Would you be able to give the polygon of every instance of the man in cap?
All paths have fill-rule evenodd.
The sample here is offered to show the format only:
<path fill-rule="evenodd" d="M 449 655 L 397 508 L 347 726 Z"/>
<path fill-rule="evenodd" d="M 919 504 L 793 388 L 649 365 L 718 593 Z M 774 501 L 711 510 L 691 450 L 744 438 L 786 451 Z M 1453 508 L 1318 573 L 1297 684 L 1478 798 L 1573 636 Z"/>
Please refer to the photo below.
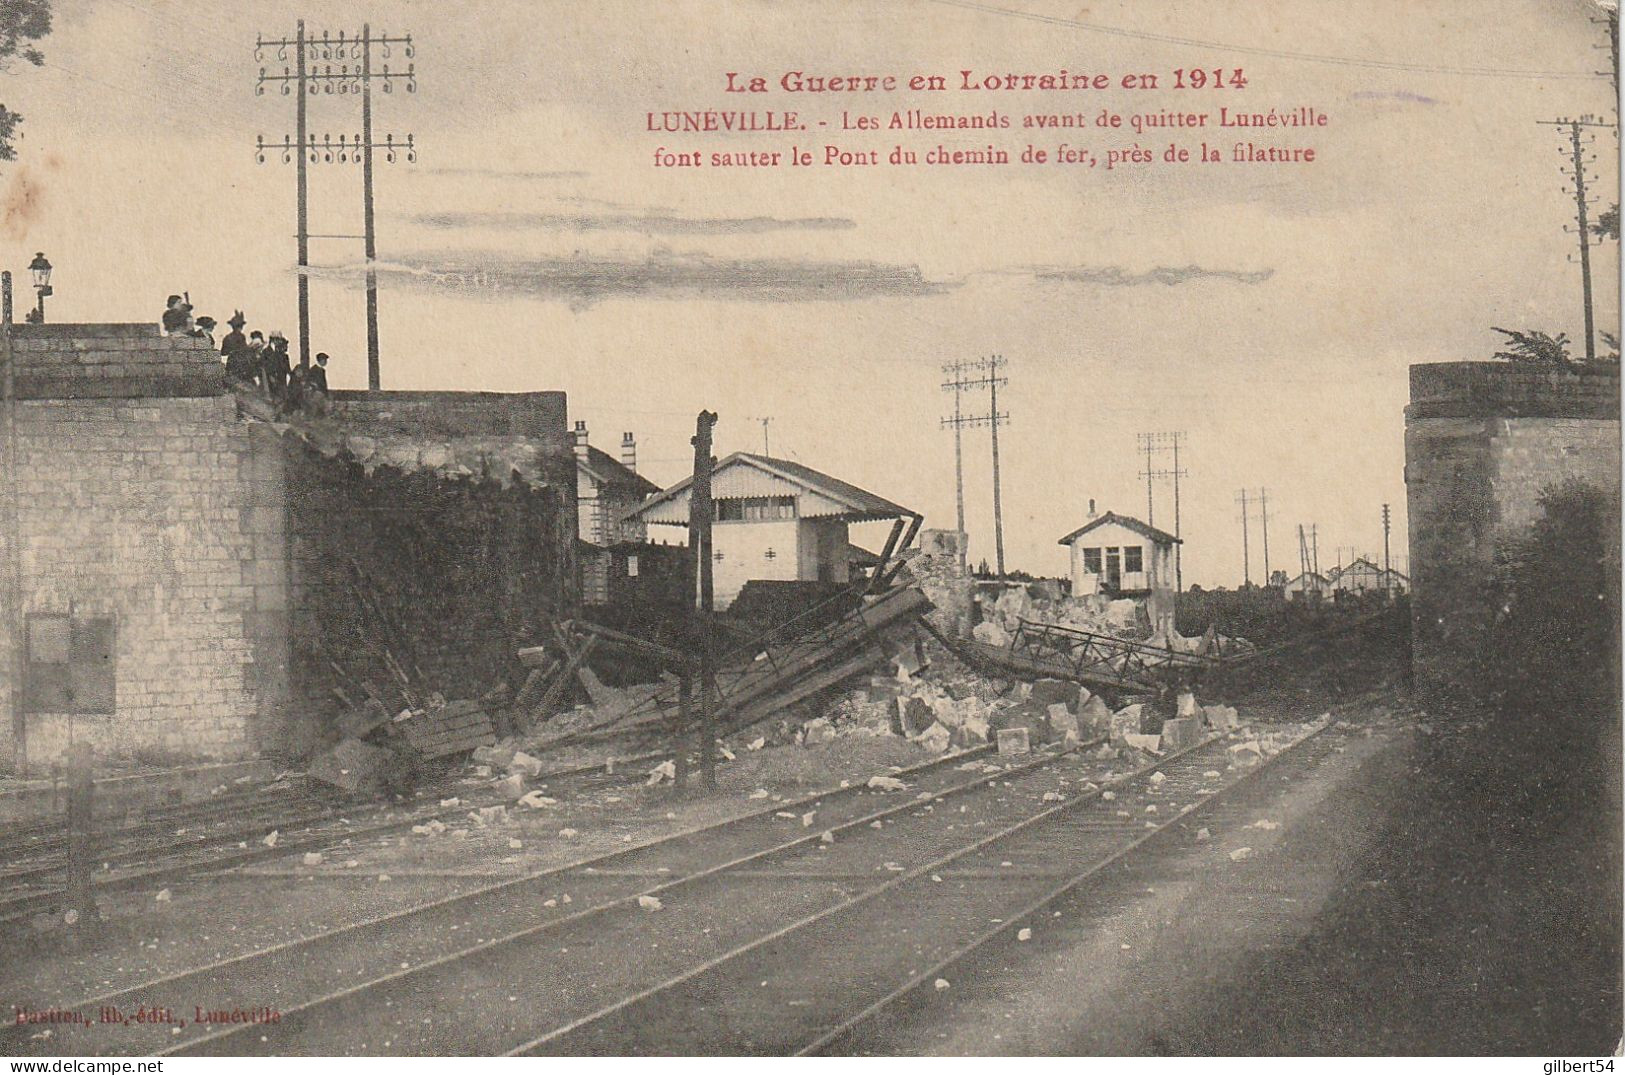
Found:
<path fill-rule="evenodd" d="M 266 348 L 261 357 L 262 374 L 271 398 L 279 401 L 285 396 L 291 370 L 291 366 L 287 340 L 281 330 L 273 330 L 270 334 Z"/>
<path fill-rule="evenodd" d="M 324 352 L 318 352 L 316 356 L 316 364 L 306 371 L 303 388 L 305 408 L 315 414 L 324 415 L 328 413 L 329 406 L 328 385 L 326 369 L 330 357 Z"/>

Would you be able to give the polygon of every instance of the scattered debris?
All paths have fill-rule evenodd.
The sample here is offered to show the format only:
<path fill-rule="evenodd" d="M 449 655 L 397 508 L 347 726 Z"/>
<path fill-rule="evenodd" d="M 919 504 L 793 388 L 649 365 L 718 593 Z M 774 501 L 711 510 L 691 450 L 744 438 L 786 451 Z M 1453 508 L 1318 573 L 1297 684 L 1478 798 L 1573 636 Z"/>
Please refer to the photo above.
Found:
<path fill-rule="evenodd" d="M 640 895 L 638 898 L 638 903 L 641 908 L 651 911 L 660 911 L 663 907 L 663 903 L 659 898 L 647 895 Z"/>
<path fill-rule="evenodd" d="M 1245 846 L 1231 851 L 1229 855 L 1232 861 L 1242 861 L 1251 858 L 1253 854 L 1253 848 Z"/>

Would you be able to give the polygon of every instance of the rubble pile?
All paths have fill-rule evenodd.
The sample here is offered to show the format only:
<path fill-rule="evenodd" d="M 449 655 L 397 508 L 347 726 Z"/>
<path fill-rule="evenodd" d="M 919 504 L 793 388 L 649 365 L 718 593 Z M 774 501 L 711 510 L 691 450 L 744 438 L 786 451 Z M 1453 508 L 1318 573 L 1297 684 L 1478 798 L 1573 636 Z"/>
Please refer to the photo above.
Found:
<path fill-rule="evenodd" d="M 1150 634 L 1141 603 L 1130 599 L 1112 600 L 1102 595 L 1071 596 L 1061 593 L 1059 586 L 1052 582 L 1004 588 L 998 595 L 979 594 L 976 599 L 981 611 L 981 620 L 972 631 L 974 639 L 991 645 L 1006 646 L 1022 621 L 1041 622 L 1115 637 L 1142 639 Z"/>

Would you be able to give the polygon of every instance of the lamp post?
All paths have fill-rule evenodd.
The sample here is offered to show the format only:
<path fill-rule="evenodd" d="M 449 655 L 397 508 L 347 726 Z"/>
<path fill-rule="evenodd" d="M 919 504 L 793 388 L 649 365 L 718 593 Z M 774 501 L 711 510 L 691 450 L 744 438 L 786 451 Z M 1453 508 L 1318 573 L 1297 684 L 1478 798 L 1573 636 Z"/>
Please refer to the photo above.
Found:
<path fill-rule="evenodd" d="M 33 285 L 37 294 L 37 304 L 35 309 L 29 316 L 28 320 L 33 323 L 44 323 L 45 298 L 54 293 L 50 283 L 52 267 L 42 252 L 37 252 L 29 267 Z"/>

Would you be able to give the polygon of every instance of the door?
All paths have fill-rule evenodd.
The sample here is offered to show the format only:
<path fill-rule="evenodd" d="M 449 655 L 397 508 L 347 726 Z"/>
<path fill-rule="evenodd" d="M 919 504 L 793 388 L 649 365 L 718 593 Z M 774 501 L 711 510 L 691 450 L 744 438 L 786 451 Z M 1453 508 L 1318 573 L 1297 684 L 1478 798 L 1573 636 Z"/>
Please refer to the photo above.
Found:
<path fill-rule="evenodd" d="M 1107 547 L 1106 552 L 1106 586 L 1114 592 L 1121 590 L 1122 568 L 1122 551 L 1120 547 Z"/>

